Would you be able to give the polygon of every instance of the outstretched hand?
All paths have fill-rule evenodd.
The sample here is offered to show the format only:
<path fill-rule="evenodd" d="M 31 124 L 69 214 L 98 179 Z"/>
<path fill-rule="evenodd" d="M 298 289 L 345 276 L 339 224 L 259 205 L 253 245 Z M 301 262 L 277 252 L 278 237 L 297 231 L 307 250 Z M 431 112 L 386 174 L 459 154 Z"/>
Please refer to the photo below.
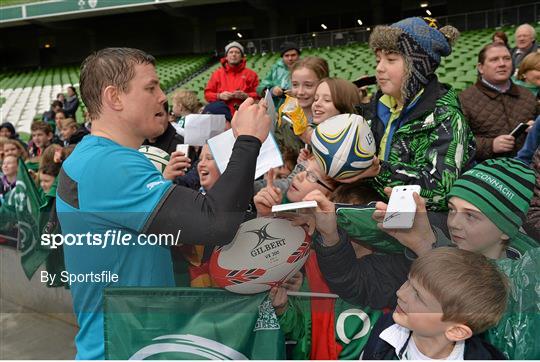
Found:
<path fill-rule="evenodd" d="M 375 207 L 376 209 L 372 217 L 377 222 L 377 226 L 384 232 L 398 240 L 403 245 L 409 248 L 419 256 L 431 249 L 436 240 L 427 213 L 426 204 L 424 199 L 416 192 L 412 194 L 416 205 L 416 212 L 412 228 L 408 229 L 387 229 L 383 227 L 383 221 L 385 217 L 388 205 L 383 202 L 377 202 Z M 383 190 L 389 197 L 393 189 L 388 187 Z"/>
<path fill-rule="evenodd" d="M 281 204 L 282 200 L 282 193 L 280 189 L 273 184 L 274 180 L 274 169 L 270 169 L 265 175 L 266 186 L 257 193 L 254 197 L 254 201 L 257 211 L 260 216 L 267 216 L 271 214 L 272 206 Z"/>
<path fill-rule="evenodd" d="M 293 221 L 293 225 L 307 225 L 309 234 L 312 235 L 316 228 L 321 235 L 326 246 L 336 245 L 339 241 L 339 237 L 337 229 L 337 218 L 335 212 L 335 205 L 319 190 L 313 190 L 304 197 L 302 201 L 316 201 L 318 206 L 314 209 L 310 209 L 310 214 L 302 214 Z"/>
<path fill-rule="evenodd" d="M 171 154 L 170 160 L 163 172 L 163 177 L 169 180 L 173 180 L 177 177 L 184 176 L 185 174 L 185 170 L 189 168 L 191 165 L 190 159 L 182 151 L 176 151 Z"/>
<path fill-rule="evenodd" d="M 299 291 L 303 282 L 303 275 L 299 270 L 287 281 L 280 286 L 271 288 L 269 295 L 273 306 L 278 316 L 282 315 L 287 310 L 288 302 L 288 298 L 287 291 Z"/>

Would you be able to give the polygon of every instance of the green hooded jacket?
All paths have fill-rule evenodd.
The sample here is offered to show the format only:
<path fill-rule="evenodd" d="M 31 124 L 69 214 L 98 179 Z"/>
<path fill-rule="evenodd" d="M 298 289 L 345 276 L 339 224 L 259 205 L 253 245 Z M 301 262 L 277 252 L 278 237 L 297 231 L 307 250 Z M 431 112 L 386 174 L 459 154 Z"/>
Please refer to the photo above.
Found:
<path fill-rule="evenodd" d="M 371 184 L 385 199 L 384 188 L 402 185 L 421 185 L 421 196 L 427 199 L 428 210 L 439 211 L 448 210 L 446 197 L 455 180 L 465 171 L 471 167 L 476 148 L 474 137 L 468 123 L 461 110 L 458 98 L 454 89 L 440 83 L 435 77 L 424 89 L 423 93 L 413 106 L 409 106 L 397 120 L 393 122 L 395 128 L 389 138 L 389 152 L 381 162 L 381 171 Z M 374 101 L 372 112 L 371 128 L 378 146 L 385 132 L 385 124 L 380 117 L 382 104 L 378 101 L 382 94 L 379 92 Z"/>
<path fill-rule="evenodd" d="M 265 96 L 264 92 L 266 89 L 270 89 L 276 86 L 278 86 L 284 90 L 291 88 L 291 84 L 290 75 L 288 67 L 284 64 L 283 59 L 279 59 L 271 68 L 270 71 L 265 78 L 261 81 L 256 89 L 256 91 L 261 97 Z M 273 98 L 276 109 L 282 104 L 284 99 L 272 96 Z"/>

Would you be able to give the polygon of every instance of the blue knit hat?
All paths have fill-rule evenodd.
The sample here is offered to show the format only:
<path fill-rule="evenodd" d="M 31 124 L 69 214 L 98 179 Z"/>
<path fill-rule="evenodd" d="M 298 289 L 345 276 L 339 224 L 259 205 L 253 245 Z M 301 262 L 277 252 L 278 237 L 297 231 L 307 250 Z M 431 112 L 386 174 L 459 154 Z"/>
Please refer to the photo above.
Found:
<path fill-rule="evenodd" d="M 415 17 L 405 19 L 391 25 L 393 27 L 401 29 L 417 43 L 422 49 L 437 65 L 440 64 L 441 56 L 448 56 L 451 52 L 451 46 L 448 40 L 442 32 L 438 30 L 435 20 L 430 18 L 424 18 Z M 408 51 L 402 46 L 406 44 L 400 44 L 405 54 Z"/>
<path fill-rule="evenodd" d="M 442 56 L 448 56 L 451 52 L 453 43 L 459 35 L 458 30 L 450 25 L 439 29 L 435 19 L 415 17 L 402 20 L 389 26 L 377 26 L 371 34 L 369 42 L 370 46 L 374 51 L 381 50 L 398 53 L 404 56 L 407 67 L 407 80 L 404 84 L 402 91 L 405 102 L 411 100 L 429 81 L 440 63 Z"/>

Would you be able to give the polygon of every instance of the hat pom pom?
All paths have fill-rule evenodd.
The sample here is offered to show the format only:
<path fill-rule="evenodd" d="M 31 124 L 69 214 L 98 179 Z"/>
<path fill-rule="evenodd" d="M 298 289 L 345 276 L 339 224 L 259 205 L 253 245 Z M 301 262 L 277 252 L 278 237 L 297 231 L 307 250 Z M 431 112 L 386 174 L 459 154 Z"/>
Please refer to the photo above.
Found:
<path fill-rule="evenodd" d="M 450 25 L 447 25 L 439 29 L 442 34 L 443 34 L 450 44 L 452 47 L 460 35 L 459 30 L 454 27 Z"/>

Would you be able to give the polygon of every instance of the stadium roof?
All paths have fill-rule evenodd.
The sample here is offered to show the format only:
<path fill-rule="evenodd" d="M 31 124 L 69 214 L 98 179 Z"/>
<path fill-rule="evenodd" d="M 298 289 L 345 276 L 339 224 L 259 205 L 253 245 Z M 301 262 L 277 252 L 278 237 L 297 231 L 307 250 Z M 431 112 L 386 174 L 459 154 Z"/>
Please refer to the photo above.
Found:
<path fill-rule="evenodd" d="M 34 2 L 11 6 L 5 6 L 0 8 L 0 28 L 21 25 L 27 25 L 42 22 L 64 20 L 113 14 L 153 10 L 165 10 L 174 8 L 222 3 L 235 2 L 235 0 L 50 0 L 46 1 Z"/>

